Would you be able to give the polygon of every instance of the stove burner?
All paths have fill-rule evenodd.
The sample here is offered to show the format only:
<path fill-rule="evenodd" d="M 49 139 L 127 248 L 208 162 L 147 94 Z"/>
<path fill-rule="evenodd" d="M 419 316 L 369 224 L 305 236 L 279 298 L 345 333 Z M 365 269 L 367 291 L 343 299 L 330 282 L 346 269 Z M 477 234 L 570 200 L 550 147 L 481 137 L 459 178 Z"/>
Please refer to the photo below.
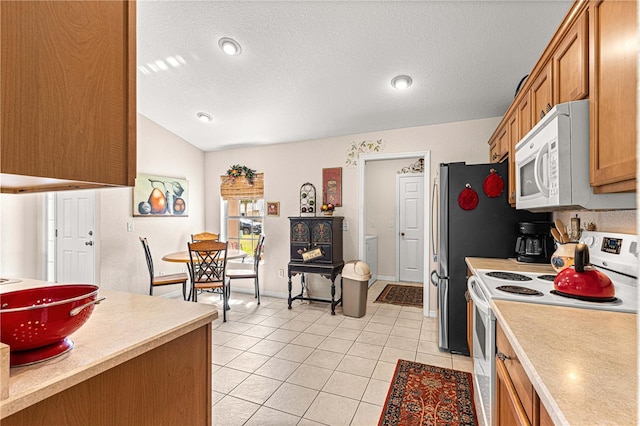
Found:
<path fill-rule="evenodd" d="M 515 294 L 529 296 L 543 296 L 542 292 L 532 289 L 524 287 L 518 286 L 506 285 L 508 286 L 502 286 L 496 287 L 496 289 L 502 291 Z"/>
<path fill-rule="evenodd" d="M 487 276 L 500 279 L 515 281 L 530 281 L 533 279 L 531 278 L 520 274 L 508 272 L 503 272 L 497 271 L 495 272 L 490 272 L 485 275 Z"/>
<path fill-rule="evenodd" d="M 622 300 L 616 297 L 604 298 L 581 296 L 564 293 L 556 290 L 551 290 L 550 293 L 560 296 L 574 299 L 584 301 L 598 303 L 608 303 L 616 305 L 622 303 Z"/>
<path fill-rule="evenodd" d="M 556 275 L 541 275 L 537 277 L 537 278 L 541 280 L 549 281 L 553 282 L 555 279 Z"/>

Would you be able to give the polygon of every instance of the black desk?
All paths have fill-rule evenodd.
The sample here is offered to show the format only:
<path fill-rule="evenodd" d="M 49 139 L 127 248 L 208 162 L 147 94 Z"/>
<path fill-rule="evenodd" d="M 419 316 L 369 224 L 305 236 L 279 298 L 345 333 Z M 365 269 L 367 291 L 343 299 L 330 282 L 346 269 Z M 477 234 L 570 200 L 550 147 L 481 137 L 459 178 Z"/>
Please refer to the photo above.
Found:
<path fill-rule="evenodd" d="M 340 300 L 335 301 L 335 280 L 337 275 L 341 273 L 344 266 L 344 261 L 333 264 L 307 264 L 299 262 L 289 262 L 288 267 L 288 290 L 289 294 L 288 301 L 288 308 L 292 310 L 292 300 L 305 300 L 331 303 L 331 314 L 335 316 L 335 306 L 342 303 L 342 278 L 340 282 L 341 290 Z M 303 297 L 305 278 L 305 273 L 317 274 L 331 280 L 331 300 L 307 297 Z M 301 274 L 301 293 L 292 298 L 292 275 Z"/>

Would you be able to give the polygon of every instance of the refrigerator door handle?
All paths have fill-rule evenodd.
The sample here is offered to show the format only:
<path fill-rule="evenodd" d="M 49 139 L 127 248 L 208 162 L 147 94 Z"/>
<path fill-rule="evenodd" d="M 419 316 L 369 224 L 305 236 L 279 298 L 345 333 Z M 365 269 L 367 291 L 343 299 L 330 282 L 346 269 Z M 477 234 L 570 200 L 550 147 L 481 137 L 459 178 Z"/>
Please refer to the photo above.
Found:
<path fill-rule="evenodd" d="M 438 215 L 437 217 L 438 210 L 436 194 L 437 194 L 437 179 L 434 179 L 432 192 L 431 203 L 432 212 L 431 217 L 431 241 L 433 262 L 437 262 L 436 238 L 437 234 L 437 229 L 433 230 L 435 225 L 436 229 L 438 225 Z"/>
<path fill-rule="evenodd" d="M 442 277 L 438 274 L 436 270 L 432 270 L 430 276 L 430 280 L 433 286 L 438 287 L 440 281 L 443 280 L 448 279 L 448 277 Z"/>

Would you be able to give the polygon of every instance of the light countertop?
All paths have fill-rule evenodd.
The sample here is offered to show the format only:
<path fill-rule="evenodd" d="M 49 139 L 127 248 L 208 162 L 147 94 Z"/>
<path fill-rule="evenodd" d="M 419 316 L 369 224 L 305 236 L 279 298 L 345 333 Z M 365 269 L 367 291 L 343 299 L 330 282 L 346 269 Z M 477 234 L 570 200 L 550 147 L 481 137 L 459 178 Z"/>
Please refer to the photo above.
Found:
<path fill-rule="evenodd" d="M 545 407 L 556 424 L 572 425 L 603 424 L 636 425 L 638 421 L 637 315 L 633 314 L 498 300 L 492 300 L 491 305 L 497 318 Z M 473 269 L 504 269 L 512 260 L 469 258 L 466 263 Z"/>
<path fill-rule="evenodd" d="M 496 315 L 542 402 L 556 424 L 576 425 L 603 424 L 637 425 L 637 395 L 638 385 L 637 362 L 637 315 L 625 313 L 495 300 L 492 304 Z"/>
<path fill-rule="evenodd" d="M 100 289 L 98 297 L 106 296 L 105 300 L 96 306 L 91 316 L 83 326 L 69 337 L 75 342 L 74 348 L 65 354 L 47 361 L 29 366 L 10 368 L 9 397 L 0 401 L 0 418 L 6 417 L 66 389 L 203 326 L 216 319 L 218 315 L 214 306 L 158 297 L 154 297 Z M 29 280 L 25 280 L 24 286 L 47 285 L 52 284 Z M 0 292 L 15 290 L 18 284 L 0 286 Z"/>

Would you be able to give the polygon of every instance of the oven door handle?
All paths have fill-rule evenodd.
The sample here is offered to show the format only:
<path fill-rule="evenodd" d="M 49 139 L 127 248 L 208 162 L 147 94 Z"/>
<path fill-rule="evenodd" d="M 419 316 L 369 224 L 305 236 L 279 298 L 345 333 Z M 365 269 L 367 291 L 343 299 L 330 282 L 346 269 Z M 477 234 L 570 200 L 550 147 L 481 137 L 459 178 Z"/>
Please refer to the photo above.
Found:
<path fill-rule="evenodd" d="M 479 279 L 473 275 L 468 278 L 467 285 L 468 291 L 471 298 L 476 308 L 487 315 L 490 311 L 490 306 L 486 297 L 480 288 Z"/>

